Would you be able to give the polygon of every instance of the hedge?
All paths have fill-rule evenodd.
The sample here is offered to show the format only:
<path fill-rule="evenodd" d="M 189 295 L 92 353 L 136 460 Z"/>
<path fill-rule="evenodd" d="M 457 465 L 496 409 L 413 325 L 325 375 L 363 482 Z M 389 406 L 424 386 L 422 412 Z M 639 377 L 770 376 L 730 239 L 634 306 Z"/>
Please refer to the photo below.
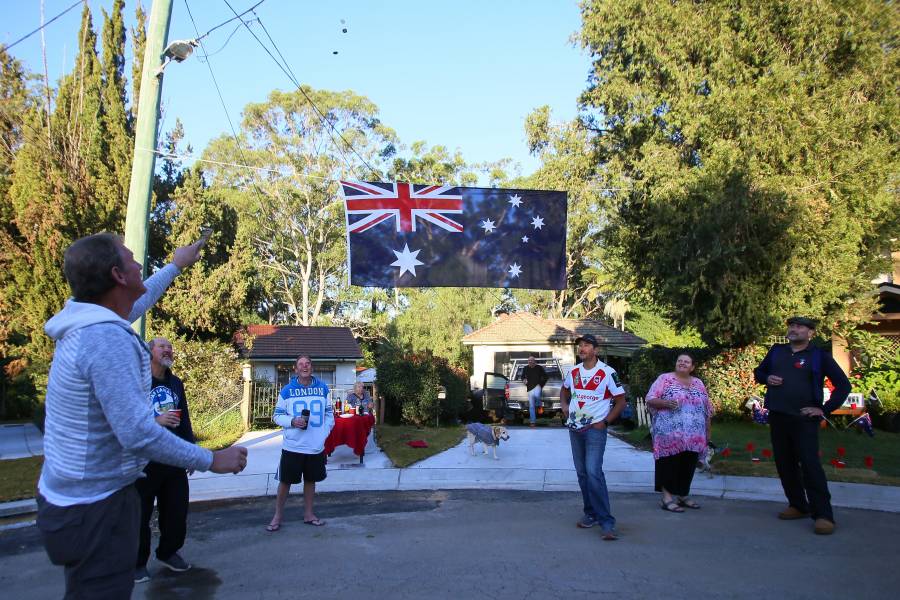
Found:
<path fill-rule="evenodd" d="M 766 346 L 752 345 L 746 347 L 726 349 L 706 348 L 670 348 L 655 346 L 639 350 L 633 357 L 629 370 L 629 390 L 633 397 L 644 396 L 658 375 L 673 371 L 677 355 L 687 352 L 695 359 L 696 368 L 694 374 L 703 381 L 719 417 L 727 419 L 738 419 L 748 414 L 745 404 L 751 395 L 761 396 L 765 389 L 754 381 L 753 370 L 762 360 L 767 350 Z"/>
<path fill-rule="evenodd" d="M 378 365 L 378 386 L 385 399 L 385 419 L 392 424 L 403 423 L 418 425 L 434 425 L 437 418 L 441 422 L 455 422 L 465 408 L 468 380 L 464 372 L 451 366 L 446 359 L 425 354 L 384 358 Z M 439 399 L 439 389 L 443 386 L 446 391 L 445 399 Z"/>

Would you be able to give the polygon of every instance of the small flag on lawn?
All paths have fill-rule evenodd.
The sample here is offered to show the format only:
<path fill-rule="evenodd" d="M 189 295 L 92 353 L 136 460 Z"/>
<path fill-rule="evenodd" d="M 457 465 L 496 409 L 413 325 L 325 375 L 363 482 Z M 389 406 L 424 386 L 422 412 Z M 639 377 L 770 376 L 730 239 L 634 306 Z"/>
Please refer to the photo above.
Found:
<path fill-rule="evenodd" d="M 402 183 L 350 182 L 341 182 L 345 205 L 350 279 L 352 285 L 380 287 L 475 287 L 549 289 L 566 289 L 566 221 L 567 201 L 566 192 L 513 189 L 476 188 Z"/>

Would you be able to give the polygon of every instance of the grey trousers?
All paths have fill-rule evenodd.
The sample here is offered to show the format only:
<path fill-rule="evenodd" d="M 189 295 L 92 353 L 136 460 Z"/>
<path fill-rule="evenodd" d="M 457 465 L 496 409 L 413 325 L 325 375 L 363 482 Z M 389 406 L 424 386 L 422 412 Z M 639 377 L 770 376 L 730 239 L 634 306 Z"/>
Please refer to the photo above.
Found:
<path fill-rule="evenodd" d="M 37 499 L 38 507 L 37 525 L 42 535 L 46 551 L 52 563 L 64 567 L 66 588 L 65 599 L 130 599 L 134 584 L 134 570 L 138 547 L 138 533 L 140 509 L 139 496 L 132 484 L 104 499 L 93 503 L 63 507 L 53 505 L 39 494 Z"/>

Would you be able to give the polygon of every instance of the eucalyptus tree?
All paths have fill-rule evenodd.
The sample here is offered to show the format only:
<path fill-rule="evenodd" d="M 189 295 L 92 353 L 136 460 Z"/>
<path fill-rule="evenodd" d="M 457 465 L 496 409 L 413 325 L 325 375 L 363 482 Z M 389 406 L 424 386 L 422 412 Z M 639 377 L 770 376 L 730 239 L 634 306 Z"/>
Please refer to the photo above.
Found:
<path fill-rule="evenodd" d="M 213 141 L 204 153 L 206 159 L 218 162 L 209 169 L 213 190 L 232 190 L 231 200 L 240 217 L 242 235 L 246 235 L 258 261 L 260 281 L 264 291 L 263 304 L 270 307 L 283 306 L 284 310 L 272 315 L 273 320 L 301 325 L 312 325 L 318 322 L 327 303 L 338 298 L 346 284 L 346 247 L 344 229 L 345 219 L 339 184 L 341 179 L 380 180 L 382 163 L 395 153 L 396 135 L 379 121 L 377 108 L 371 101 L 351 91 L 335 92 L 304 87 L 300 90 L 288 92 L 273 91 L 265 102 L 246 105 L 239 136 L 223 136 Z"/>

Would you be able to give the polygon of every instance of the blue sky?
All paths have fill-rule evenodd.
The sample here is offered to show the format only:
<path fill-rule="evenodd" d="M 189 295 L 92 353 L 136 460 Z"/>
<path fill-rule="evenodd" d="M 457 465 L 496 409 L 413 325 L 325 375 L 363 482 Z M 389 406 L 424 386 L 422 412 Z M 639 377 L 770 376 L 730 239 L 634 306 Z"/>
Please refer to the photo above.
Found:
<path fill-rule="evenodd" d="M 380 107 L 382 121 L 395 129 L 406 146 L 417 140 L 460 150 L 469 163 L 509 157 L 521 164 L 523 175 L 532 171 L 538 162 L 527 154 L 523 125 L 528 112 L 541 105 L 550 105 L 557 120 L 575 117 L 577 97 L 584 88 L 590 60 L 568 40 L 581 24 L 576 0 L 457 0 L 450 2 L 419 0 L 358 0 L 304 1 L 268 0 L 256 10 L 299 80 L 316 88 L 353 91 L 368 97 Z M 184 123 L 189 140 L 198 152 L 211 139 L 229 130 L 207 68 L 195 55 L 185 62 L 167 67 L 163 88 L 164 130 L 170 129 L 177 116 Z M 293 86 L 243 26 L 235 33 L 225 49 L 209 58 L 233 120 L 237 121 L 246 103 L 263 101 L 272 89 L 293 90 Z M 45 29 L 48 65 L 52 82 L 73 63 L 80 11 L 75 9 Z M 1 0 L 4 17 L 0 26 L 0 42 L 9 43 L 39 25 L 39 0 Z M 188 0 L 201 33 L 233 16 L 223 0 Z M 183 0 L 174 0 L 169 40 L 196 37 Z M 41 70 L 40 35 L 36 35 L 11 50 L 33 71 Z M 229 23 L 204 40 L 209 53 L 220 48 L 235 28 Z M 45 0 L 47 20 L 71 4 L 73 0 Z M 98 32 L 102 22 L 99 8 L 111 5 L 111 0 L 90 2 Z M 257 0 L 228 0 L 240 12 Z M 126 19 L 132 20 L 134 3 L 126 3 Z M 148 13 L 151 0 L 143 0 Z M 253 26 L 263 40 L 263 30 Z"/>

